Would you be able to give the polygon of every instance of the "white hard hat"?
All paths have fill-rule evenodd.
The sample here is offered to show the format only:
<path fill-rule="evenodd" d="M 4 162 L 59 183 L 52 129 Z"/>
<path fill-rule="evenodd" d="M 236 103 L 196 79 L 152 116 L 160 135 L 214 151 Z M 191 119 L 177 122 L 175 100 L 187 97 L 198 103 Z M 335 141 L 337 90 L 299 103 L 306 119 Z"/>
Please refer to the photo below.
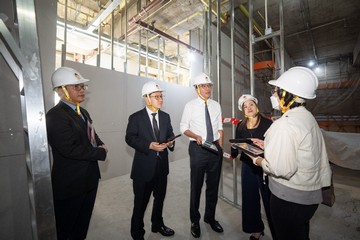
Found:
<path fill-rule="evenodd" d="M 270 85 L 276 86 L 287 91 L 288 92 L 305 99 L 313 99 L 317 97 L 315 91 L 318 86 L 318 79 L 314 72 L 308 68 L 304 67 L 293 67 L 281 75 L 277 80 L 273 80 L 269 81 Z"/>
<path fill-rule="evenodd" d="M 238 107 L 241 112 L 242 110 L 242 109 L 244 102 L 248 101 L 249 100 L 250 100 L 256 103 L 257 105 L 258 103 L 258 102 L 257 98 L 256 98 L 249 94 L 244 94 L 239 98 L 238 103 Z"/>
<path fill-rule="evenodd" d="M 154 92 L 164 92 L 163 88 L 162 90 L 161 88 L 158 84 L 153 81 L 148 81 L 150 82 L 147 82 L 143 85 L 142 90 L 142 97 L 144 97 L 146 95 L 150 94 Z"/>
<path fill-rule="evenodd" d="M 213 84 L 209 77 L 209 76 L 204 73 L 200 73 L 200 74 L 196 76 L 193 80 L 193 86 L 196 86 L 202 84 L 211 84 L 211 85 Z"/>
<path fill-rule="evenodd" d="M 51 78 L 52 82 L 53 88 L 54 89 L 61 86 L 71 85 L 84 83 L 90 81 L 87 79 L 83 78 L 79 72 L 71 68 L 67 67 L 60 67 L 53 73 Z"/>

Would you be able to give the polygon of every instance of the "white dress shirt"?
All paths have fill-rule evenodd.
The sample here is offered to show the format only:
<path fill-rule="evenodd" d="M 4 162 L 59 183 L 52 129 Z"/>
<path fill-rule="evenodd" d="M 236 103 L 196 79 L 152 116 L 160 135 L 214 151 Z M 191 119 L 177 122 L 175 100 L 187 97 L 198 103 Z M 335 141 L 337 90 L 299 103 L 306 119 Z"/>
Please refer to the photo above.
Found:
<path fill-rule="evenodd" d="M 207 133 L 206 129 L 205 110 L 205 101 L 199 97 L 193 100 L 192 100 L 185 105 L 182 117 L 180 124 L 180 131 L 182 134 L 187 130 L 189 130 L 196 134 L 201 136 L 205 141 Z M 214 136 L 213 137 L 214 141 L 217 141 L 220 137 L 219 130 L 223 130 L 222 117 L 221 107 L 219 103 L 209 98 L 208 103 L 208 108 L 211 120 L 213 131 Z M 194 141 L 197 139 L 189 138 L 190 141 Z"/>

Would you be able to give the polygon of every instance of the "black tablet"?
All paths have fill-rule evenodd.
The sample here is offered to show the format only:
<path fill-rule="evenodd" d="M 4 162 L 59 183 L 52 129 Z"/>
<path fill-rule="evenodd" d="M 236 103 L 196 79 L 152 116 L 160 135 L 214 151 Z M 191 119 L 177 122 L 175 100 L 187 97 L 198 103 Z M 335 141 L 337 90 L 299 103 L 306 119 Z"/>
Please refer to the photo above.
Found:
<path fill-rule="evenodd" d="M 229 139 L 229 142 L 232 143 L 245 143 L 252 144 L 252 140 L 249 138 L 243 138 L 239 139 Z"/>
<path fill-rule="evenodd" d="M 179 134 L 177 135 L 172 137 L 164 141 L 160 142 L 160 144 L 166 143 L 172 141 L 181 136 L 181 134 Z"/>
<path fill-rule="evenodd" d="M 238 148 L 238 149 L 247 153 L 253 156 L 258 156 L 264 153 L 264 151 L 256 146 L 246 143 L 234 143 L 233 145 Z"/>
<path fill-rule="evenodd" d="M 201 146 L 205 149 L 209 150 L 217 154 L 218 154 L 218 150 L 215 144 L 211 142 L 205 141 L 204 141 Z"/>

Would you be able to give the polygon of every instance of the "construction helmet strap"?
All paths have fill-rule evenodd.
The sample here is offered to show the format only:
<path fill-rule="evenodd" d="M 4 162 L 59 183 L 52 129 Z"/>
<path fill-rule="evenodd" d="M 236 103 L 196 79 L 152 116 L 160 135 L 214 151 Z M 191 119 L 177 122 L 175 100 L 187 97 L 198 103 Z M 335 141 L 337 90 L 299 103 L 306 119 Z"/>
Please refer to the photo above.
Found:
<path fill-rule="evenodd" d="M 286 92 L 287 94 L 286 90 L 281 90 L 283 91 L 281 95 L 280 103 L 279 103 L 281 111 L 283 112 L 281 113 L 285 113 L 293 104 L 298 98 L 298 96 L 294 96 L 293 94 L 293 97 L 285 107 L 285 102 Z"/>
<path fill-rule="evenodd" d="M 62 86 L 61 87 L 65 95 L 66 100 L 71 103 L 75 105 L 76 105 L 77 114 L 80 115 L 81 115 L 80 108 L 80 103 L 78 102 L 73 101 L 70 96 L 65 86 L 64 85 Z"/>
<path fill-rule="evenodd" d="M 150 96 L 148 93 L 146 96 L 147 102 L 146 100 L 146 105 L 152 110 L 155 112 L 159 110 L 161 108 L 158 108 L 152 105 Z"/>
<path fill-rule="evenodd" d="M 199 97 L 206 102 L 206 105 L 208 105 L 208 99 L 207 99 L 201 95 L 199 86 L 196 86 L 196 90 Z"/>

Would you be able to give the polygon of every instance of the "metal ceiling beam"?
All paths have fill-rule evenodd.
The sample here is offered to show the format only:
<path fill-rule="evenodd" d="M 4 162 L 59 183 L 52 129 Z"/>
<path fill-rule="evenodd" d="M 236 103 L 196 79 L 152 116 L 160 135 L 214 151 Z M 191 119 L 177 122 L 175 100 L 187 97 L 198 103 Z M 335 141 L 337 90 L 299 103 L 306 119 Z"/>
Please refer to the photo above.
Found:
<path fill-rule="evenodd" d="M 303 33 L 307 33 L 310 30 L 311 31 L 324 27 L 334 24 L 341 22 L 345 22 L 346 20 L 346 18 L 341 18 L 343 19 L 340 19 L 329 22 L 319 25 L 315 27 L 297 32 L 289 34 L 285 36 L 287 38 L 295 36 Z"/>
<path fill-rule="evenodd" d="M 92 32 L 96 29 L 97 29 L 101 22 L 109 16 L 114 9 L 115 11 L 116 7 L 124 0 L 109 0 L 107 4 L 105 5 L 105 9 L 101 10 L 97 16 L 90 24 L 86 31 L 91 32 Z"/>
<path fill-rule="evenodd" d="M 134 24 L 141 19 L 144 20 L 149 17 L 154 14 L 162 8 L 172 1 L 173 0 L 153 0 L 141 10 L 134 16 L 129 20 L 129 24 Z M 156 9 L 153 13 L 150 14 L 150 10 L 151 11 L 158 5 L 160 4 L 163 3 L 160 8 Z M 145 16 L 147 17 L 144 19 L 143 18 Z"/>
<path fill-rule="evenodd" d="M 171 36 L 170 35 L 163 32 L 153 26 L 141 21 L 137 21 L 136 24 L 146 29 L 148 29 L 154 33 L 159 35 L 165 38 L 174 42 L 182 45 L 193 51 L 195 51 L 201 54 L 202 54 L 202 50 L 201 52 L 200 50 L 195 48 L 188 44 L 183 42 L 176 38 Z"/>
<path fill-rule="evenodd" d="M 186 22 L 194 17 L 195 17 L 203 12 L 200 11 L 198 11 L 196 12 L 190 16 L 184 19 L 168 28 L 163 31 L 164 32 L 166 32 L 180 25 L 185 22 Z M 157 37 L 159 35 L 156 35 L 152 37 L 148 40 L 150 41 Z"/>

